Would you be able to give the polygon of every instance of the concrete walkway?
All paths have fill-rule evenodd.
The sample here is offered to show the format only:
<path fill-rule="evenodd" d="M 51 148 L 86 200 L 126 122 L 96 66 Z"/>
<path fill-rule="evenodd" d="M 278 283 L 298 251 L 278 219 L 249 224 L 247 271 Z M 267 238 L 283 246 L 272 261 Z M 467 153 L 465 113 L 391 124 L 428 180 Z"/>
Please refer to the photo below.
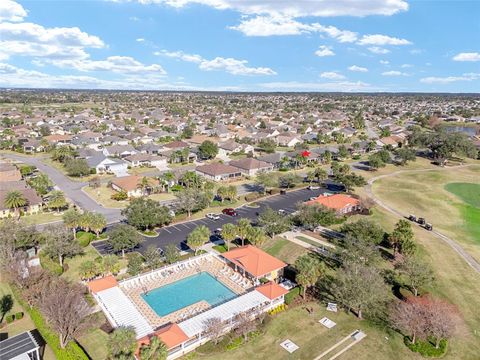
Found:
<path fill-rule="evenodd" d="M 464 165 L 460 165 L 451 167 L 440 167 L 436 169 L 402 170 L 387 174 L 378 176 L 370 179 L 366 187 L 367 194 L 380 206 L 389 212 L 401 218 L 405 218 L 408 214 L 404 214 L 388 205 L 380 199 L 373 193 L 372 188 L 373 183 L 377 180 L 398 175 L 404 173 L 412 173 L 447 170 L 463 168 L 475 165 L 473 164 L 468 164 Z M 431 233 L 446 243 L 456 252 L 462 257 L 465 262 L 477 272 L 480 273 L 480 263 L 474 259 L 471 255 L 466 252 L 461 245 L 451 238 L 434 229 Z"/>

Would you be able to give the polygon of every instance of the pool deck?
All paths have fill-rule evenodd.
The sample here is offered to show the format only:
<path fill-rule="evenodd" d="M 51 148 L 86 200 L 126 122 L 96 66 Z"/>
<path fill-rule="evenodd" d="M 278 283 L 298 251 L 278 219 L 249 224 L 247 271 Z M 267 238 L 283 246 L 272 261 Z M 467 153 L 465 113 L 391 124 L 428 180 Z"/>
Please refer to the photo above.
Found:
<path fill-rule="evenodd" d="M 175 282 L 201 272 L 207 272 L 238 295 L 244 294 L 249 288 L 253 287 L 253 283 L 245 279 L 240 273 L 236 273 L 222 261 L 214 255 L 209 254 L 191 258 L 187 261 L 173 265 L 168 268 L 160 269 L 156 272 L 149 273 L 139 277 L 134 282 L 130 281 L 119 285 L 122 291 L 129 297 L 151 326 L 155 328 L 171 322 L 180 322 L 207 310 L 212 307 L 205 301 L 201 301 L 161 317 L 142 299 L 141 294 L 152 290 Z M 233 280 L 235 273 L 237 278 L 241 276 L 240 280 Z"/>

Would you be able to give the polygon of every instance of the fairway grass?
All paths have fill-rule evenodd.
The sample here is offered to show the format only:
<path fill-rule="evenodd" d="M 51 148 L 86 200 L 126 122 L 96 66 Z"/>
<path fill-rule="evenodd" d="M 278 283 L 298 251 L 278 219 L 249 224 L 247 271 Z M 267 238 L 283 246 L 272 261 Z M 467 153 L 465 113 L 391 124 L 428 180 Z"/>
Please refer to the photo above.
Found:
<path fill-rule="evenodd" d="M 474 193 L 476 188 L 466 184 L 478 184 L 480 177 L 480 166 L 473 166 L 450 169 L 446 168 L 423 172 L 406 172 L 377 180 L 372 186 L 372 190 L 384 203 L 406 215 L 414 214 L 418 217 L 424 217 L 427 221 L 432 223 L 433 227 L 461 244 L 473 257 L 480 261 L 480 227 L 479 223 L 480 215 L 480 210 L 472 206 L 479 200 Z M 463 201 L 468 198 L 469 204 Z"/>
<path fill-rule="evenodd" d="M 462 200 L 466 203 L 476 208 L 480 208 L 480 179 L 478 179 L 479 183 L 450 183 L 445 185 L 445 189 L 450 192 L 458 196 Z"/>

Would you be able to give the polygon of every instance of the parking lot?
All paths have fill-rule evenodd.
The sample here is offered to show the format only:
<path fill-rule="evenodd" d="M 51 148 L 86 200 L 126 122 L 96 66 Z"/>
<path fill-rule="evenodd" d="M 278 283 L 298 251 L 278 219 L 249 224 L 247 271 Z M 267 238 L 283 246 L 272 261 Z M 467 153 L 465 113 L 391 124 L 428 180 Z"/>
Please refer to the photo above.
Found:
<path fill-rule="evenodd" d="M 329 191 L 325 188 L 321 188 L 317 190 L 311 190 L 305 189 L 290 191 L 285 194 L 272 196 L 257 202 L 258 207 L 253 208 L 246 205 L 236 209 L 238 216 L 234 217 L 222 214 L 219 214 L 220 219 L 216 220 L 204 218 L 171 225 L 157 230 L 158 236 L 154 237 L 144 237 L 144 242 L 135 249 L 135 251 L 144 252 L 148 246 L 153 245 L 158 248 L 163 250 L 167 244 L 174 244 L 179 250 L 188 250 L 188 246 L 185 243 L 187 236 L 196 227 L 200 225 L 205 225 L 213 232 L 215 229 L 220 228 L 227 223 L 235 223 L 241 218 L 247 218 L 253 221 L 257 219 L 257 213 L 261 213 L 267 206 L 277 211 L 283 209 L 285 213 L 290 214 L 296 211 L 296 204 L 307 200 L 311 197 Z M 106 241 L 100 241 L 92 244 L 99 253 L 103 255 L 113 252 Z M 212 241 L 215 237 L 212 235 Z"/>

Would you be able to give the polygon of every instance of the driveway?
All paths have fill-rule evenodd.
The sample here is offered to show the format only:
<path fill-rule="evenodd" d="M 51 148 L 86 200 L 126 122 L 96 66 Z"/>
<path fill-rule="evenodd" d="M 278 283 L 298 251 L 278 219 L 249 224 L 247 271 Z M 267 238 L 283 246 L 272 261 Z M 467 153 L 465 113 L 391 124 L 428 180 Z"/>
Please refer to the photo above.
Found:
<path fill-rule="evenodd" d="M 189 248 L 184 244 L 189 233 L 196 227 L 200 225 L 205 225 L 213 232 L 215 229 L 220 228 L 227 223 L 235 223 L 241 218 L 247 218 L 253 221 L 257 220 L 257 213 L 260 213 L 267 207 L 277 210 L 283 209 L 290 214 L 296 211 L 296 203 L 308 200 L 310 197 L 319 195 L 327 190 L 325 187 L 318 190 L 312 190 L 304 189 L 292 191 L 284 195 L 276 195 L 257 202 L 260 207 L 254 208 L 247 206 L 243 206 L 237 209 L 238 217 L 232 217 L 227 215 L 221 214 L 219 220 L 212 220 L 205 218 L 180 223 L 164 227 L 158 230 L 158 236 L 154 237 L 144 237 L 144 241 L 136 250 L 142 253 L 151 245 L 164 250 L 167 244 L 174 244 L 178 249 L 185 250 Z M 100 241 L 92 244 L 102 256 L 111 252 L 111 250 L 106 241 Z M 210 240 L 215 240 L 214 235 Z"/>
<path fill-rule="evenodd" d="M 72 202 L 83 209 L 103 214 L 106 218 L 109 224 L 120 221 L 122 217 L 119 209 L 112 209 L 103 207 L 87 195 L 82 189 L 87 183 L 78 181 L 74 181 L 70 179 L 57 169 L 44 163 L 40 157 L 31 157 L 14 154 L 0 154 L 0 157 L 16 161 L 35 166 L 42 172 L 48 175 L 56 187 L 62 191 Z"/>

